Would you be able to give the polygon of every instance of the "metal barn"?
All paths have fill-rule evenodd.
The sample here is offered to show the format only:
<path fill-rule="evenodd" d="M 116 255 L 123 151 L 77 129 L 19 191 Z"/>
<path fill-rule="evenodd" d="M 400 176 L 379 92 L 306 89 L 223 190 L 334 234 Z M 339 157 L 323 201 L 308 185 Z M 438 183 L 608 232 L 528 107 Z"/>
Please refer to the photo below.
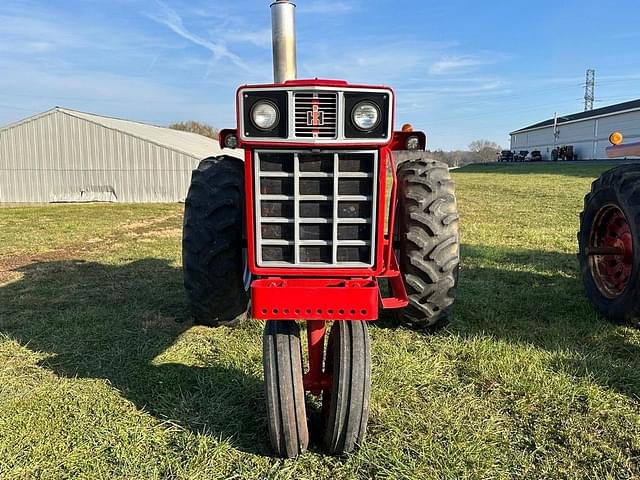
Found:
<path fill-rule="evenodd" d="M 607 159 L 605 148 L 609 145 L 608 138 L 613 131 L 619 131 L 623 133 L 626 142 L 640 141 L 640 99 L 578 113 L 557 117 L 537 123 L 510 133 L 511 139 L 511 150 L 516 152 L 524 150 L 531 151 L 540 150 L 543 160 L 551 160 L 551 151 L 555 148 L 567 145 L 572 145 L 579 160 L 600 159 Z"/>
<path fill-rule="evenodd" d="M 0 129 L 0 202 L 18 203 L 106 201 L 119 202 L 176 202 L 184 200 L 189 185 L 191 172 L 201 159 L 222 153 L 239 156 L 237 151 L 221 150 L 217 142 L 200 135 L 119 119 L 100 116 L 58 107 Z"/>

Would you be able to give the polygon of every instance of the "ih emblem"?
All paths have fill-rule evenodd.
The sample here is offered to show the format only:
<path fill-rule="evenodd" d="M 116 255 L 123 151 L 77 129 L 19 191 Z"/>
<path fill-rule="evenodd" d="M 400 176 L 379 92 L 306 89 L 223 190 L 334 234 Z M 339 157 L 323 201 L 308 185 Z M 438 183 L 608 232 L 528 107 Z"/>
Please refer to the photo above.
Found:
<path fill-rule="evenodd" d="M 307 126 L 318 127 L 324 125 L 324 112 L 320 110 L 317 98 L 314 98 L 311 110 L 307 112 Z"/>

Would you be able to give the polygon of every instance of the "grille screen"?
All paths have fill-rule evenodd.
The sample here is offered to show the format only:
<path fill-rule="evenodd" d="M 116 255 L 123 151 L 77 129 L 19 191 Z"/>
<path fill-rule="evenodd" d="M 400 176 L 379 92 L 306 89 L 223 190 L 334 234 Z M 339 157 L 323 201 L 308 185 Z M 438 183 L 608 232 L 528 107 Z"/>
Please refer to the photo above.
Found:
<path fill-rule="evenodd" d="M 295 136 L 301 138 L 318 138 L 333 139 L 337 137 L 337 94 L 333 92 L 294 92 L 294 99 L 295 121 Z"/>
<path fill-rule="evenodd" d="M 374 264 L 374 242 L 377 187 L 377 152 L 333 152 L 255 151 L 256 251 L 258 266 L 299 267 L 368 267 Z"/>

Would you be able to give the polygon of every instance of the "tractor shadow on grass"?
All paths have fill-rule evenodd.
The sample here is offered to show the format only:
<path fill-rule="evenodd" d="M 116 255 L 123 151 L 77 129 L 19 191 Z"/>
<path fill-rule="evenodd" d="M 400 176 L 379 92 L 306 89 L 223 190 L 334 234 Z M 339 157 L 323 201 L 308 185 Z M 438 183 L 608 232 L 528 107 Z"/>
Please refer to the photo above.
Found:
<path fill-rule="evenodd" d="M 595 312 L 585 295 L 575 254 L 527 250 L 521 250 L 463 245 L 461 255 L 462 261 L 456 302 L 450 323 L 443 328 L 427 331 L 425 335 L 453 335 L 470 339 L 489 337 L 515 344 L 530 345 L 551 352 L 550 370 L 578 378 L 586 377 L 604 387 L 612 389 L 637 401 L 640 394 L 640 333 L 631 328 L 613 324 Z M 399 328 L 393 318 L 387 311 L 375 325 L 379 328 Z"/>
<path fill-rule="evenodd" d="M 451 324 L 442 332 L 469 338 L 487 335 L 516 344 L 534 345 L 552 353 L 549 369 L 576 378 L 588 378 L 606 388 L 610 388 L 637 401 L 640 394 L 640 360 L 639 333 L 632 328 L 613 324 L 595 312 L 585 295 L 575 254 L 525 250 L 495 249 L 484 247 L 463 246 L 458 298 Z"/>
<path fill-rule="evenodd" d="M 237 368 L 216 363 L 216 337 L 199 338 L 189 347 L 190 363 L 204 365 L 196 367 L 172 362 L 170 348 L 182 334 L 191 328 L 183 295 L 182 272 L 164 260 L 145 259 L 120 266 L 114 266 L 82 261 L 59 261 L 36 263 L 20 268 L 23 278 L 0 288 L 0 331 L 31 350 L 54 354 L 43 361 L 42 366 L 61 376 L 105 379 L 126 398 L 161 421 L 171 421 L 190 431 L 229 441 L 233 446 L 250 453 L 268 455 L 262 380 Z"/>

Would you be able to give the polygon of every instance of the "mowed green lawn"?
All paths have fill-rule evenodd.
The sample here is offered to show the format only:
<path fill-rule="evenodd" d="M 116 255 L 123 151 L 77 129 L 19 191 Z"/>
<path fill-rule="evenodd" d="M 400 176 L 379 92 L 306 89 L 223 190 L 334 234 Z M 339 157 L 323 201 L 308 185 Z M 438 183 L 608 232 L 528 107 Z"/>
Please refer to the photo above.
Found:
<path fill-rule="evenodd" d="M 640 476 L 640 336 L 634 329 L 612 325 L 594 314 L 583 294 L 575 259 L 578 215 L 592 179 L 611 164 L 469 166 L 454 173 L 461 213 L 463 250 L 458 300 L 451 325 L 429 336 L 395 327 L 387 318 L 372 325 L 373 383 L 369 434 L 361 451 L 343 458 L 326 457 L 315 443 L 298 461 L 271 458 L 266 428 L 261 357 L 261 323 L 247 320 L 239 329 L 194 327 L 188 320 L 181 283 L 180 254 L 181 205 L 75 205 L 0 209 L 0 479 L 293 478 L 297 479 L 400 478 L 430 479 L 501 478 L 636 478 Z"/>

